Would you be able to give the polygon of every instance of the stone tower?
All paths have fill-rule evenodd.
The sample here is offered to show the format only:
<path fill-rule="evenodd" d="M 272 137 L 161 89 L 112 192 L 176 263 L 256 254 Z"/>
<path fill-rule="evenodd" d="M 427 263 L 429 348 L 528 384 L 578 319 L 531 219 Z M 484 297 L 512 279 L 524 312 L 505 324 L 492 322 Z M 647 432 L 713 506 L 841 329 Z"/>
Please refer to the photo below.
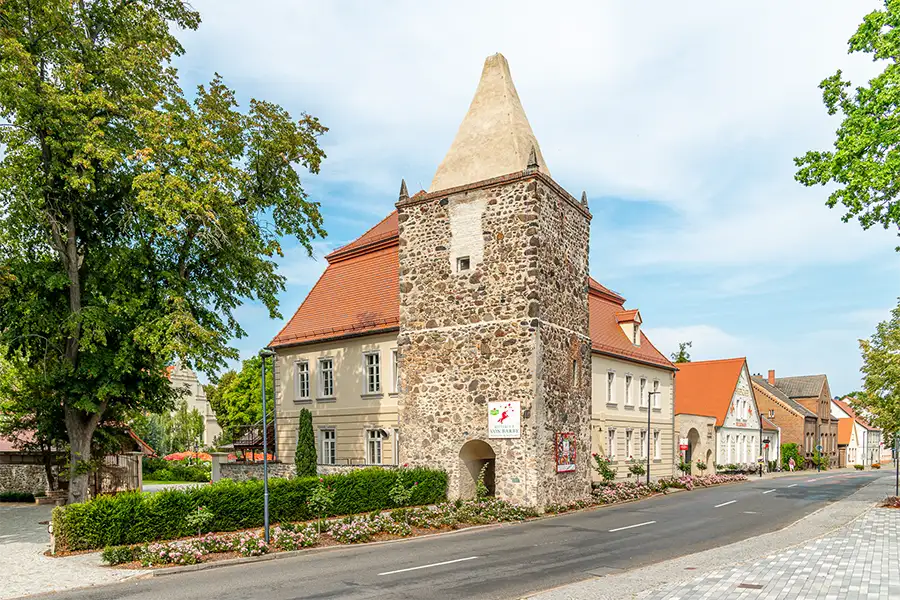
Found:
<path fill-rule="evenodd" d="M 538 507 L 589 496 L 591 362 L 587 294 L 590 215 L 587 208 L 552 180 L 516 92 L 505 57 L 498 54 L 487 58 L 475 97 L 451 147 L 437 171 L 429 191 L 399 198 L 400 251 L 400 463 L 442 467 L 450 474 L 450 497 L 472 496 L 480 469 L 484 468 L 486 484 L 499 498 Z M 558 449 L 574 445 L 577 451 L 571 465 L 557 459 Z"/>

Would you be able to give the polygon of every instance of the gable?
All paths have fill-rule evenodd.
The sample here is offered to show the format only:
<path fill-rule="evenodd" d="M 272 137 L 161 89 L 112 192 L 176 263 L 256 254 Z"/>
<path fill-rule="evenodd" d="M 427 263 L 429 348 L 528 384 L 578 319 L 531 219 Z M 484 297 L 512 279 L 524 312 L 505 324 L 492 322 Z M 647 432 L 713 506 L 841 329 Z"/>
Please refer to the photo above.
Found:
<path fill-rule="evenodd" d="M 756 429 L 760 429 L 760 417 L 747 369 L 744 363 L 730 401 L 728 411 L 724 419 L 723 426 L 728 427 Z"/>

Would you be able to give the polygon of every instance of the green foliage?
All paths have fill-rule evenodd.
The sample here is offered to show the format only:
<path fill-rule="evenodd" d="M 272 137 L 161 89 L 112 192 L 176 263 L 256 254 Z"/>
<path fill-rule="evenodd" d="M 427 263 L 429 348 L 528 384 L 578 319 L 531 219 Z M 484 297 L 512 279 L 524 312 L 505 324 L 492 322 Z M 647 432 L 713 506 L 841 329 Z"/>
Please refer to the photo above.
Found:
<path fill-rule="evenodd" d="M 219 75 L 184 98 L 172 61 L 184 52 L 174 30 L 197 28 L 201 19 L 186 0 L 147 0 L 128 2 L 50 0 L 43 2 L 3 2 L 0 38 L 0 234 L 0 351 L 5 357 L 18 356 L 45 375 L 47 388 L 55 391 L 45 402 L 61 404 L 70 446 L 70 501 L 86 499 L 88 478 L 78 463 L 91 461 L 93 434 L 101 422 L 123 422 L 134 413 L 172 411 L 177 395 L 163 373 L 175 358 L 200 371 L 214 372 L 239 355 L 229 341 L 246 335 L 234 313 L 247 300 L 259 301 L 273 318 L 279 318 L 278 297 L 286 281 L 276 270 L 283 238 L 293 238 L 309 253 L 315 238 L 325 236 L 318 204 L 309 199 L 301 182 L 301 172 L 317 173 L 324 155 L 317 142 L 327 129 L 305 113 L 297 121 L 279 106 L 252 98 L 243 110 Z"/>
<path fill-rule="evenodd" d="M 863 390 L 850 400 L 853 408 L 862 414 L 871 417 L 872 424 L 882 428 L 886 434 L 900 432 L 900 304 L 891 311 L 891 318 L 878 324 L 875 333 L 868 339 L 859 341 L 862 356 Z"/>
<path fill-rule="evenodd" d="M 479 475 L 476 481 L 475 489 L 476 499 L 482 499 L 487 498 L 489 494 L 489 490 L 485 483 L 485 476 L 488 465 L 486 462 L 479 471 Z"/>
<path fill-rule="evenodd" d="M 233 437 L 237 437 L 241 426 L 251 425 L 262 420 L 261 378 L 261 358 L 256 356 L 242 362 L 241 372 L 228 371 L 220 377 L 215 387 L 207 386 L 206 391 L 208 400 L 221 427 Z M 274 398 L 273 370 L 267 368 L 266 381 L 266 396 L 269 401 Z"/>
<path fill-rule="evenodd" d="M 691 362 L 690 354 L 687 349 L 693 346 L 691 341 L 686 342 L 682 342 L 678 344 L 679 348 L 677 352 L 673 353 L 670 355 L 674 363 L 682 363 Z"/>
<path fill-rule="evenodd" d="M 34 494 L 30 492 L 10 491 L 0 491 L 0 502 L 34 502 L 35 498 Z"/>
<path fill-rule="evenodd" d="M 211 464 L 208 462 L 201 462 L 198 464 L 188 464 L 187 460 L 179 461 L 168 461 L 162 460 L 165 464 L 153 471 L 145 472 L 144 479 L 150 481 L 196 482 L 208 482 L 211 478 Z"/>
<path fill-rule="evenodd" d="M 629 474 L 638 477 L 645 475 L 646 471 L 644 462 L 638 459 L 631 459 L 628 463 Z"/>
<path fill-rule="evenodd" d="M 690 475 L 692 467 L 690 462 L 686 461 L 682 458 L 679 458 L 678 462 L 676 463 L 677 469 L 685 475 Z"/>
<path fill-rule="evenodd" d="M 317 464 L 316 445 L 311 413 L 308 409 L 303 408 L 300 413 L 299 417 L 298 440 L 295 455 L 296 472 L 298 477 L 309 477 L 317 475 Z"/>
<path fill-rule="evenodd" d="M 697 460 L 695 464 L 696 464 L 698 470 L 699 470 L 702 476 L 708 468 L 708 464 L 700 460 Z"/>
<path fill-rule="evenodd" d="M 865 230 L 875 225 L 896 229 L 900 222 L 900 204 L 898 200 L 900 173 L 900 151 L 897 134 L 900 129 L 900 97 L 895 93 L 900 81 L 900 39 L 897 28 L 900 23 L 900 1 L 884 0 L 884 10 L 876 10 L 866 16 L 848 43 L 850 53 L 866 53 L 883 66 L 883 71 L 868 82 L 853 89 L 851 83 L 845 80 L 840 69 L 819 84 L 828 115 L 840 115 L 842 119 L 831 151 L 810 151 L 794 160 L 798 170 L 795 178 L 805 186 L 836 184 L 825 203 L 830 209 L 839 204 L 844 206 L 843 222 L 856 218 Z"/>
<path fill-rule="evenodd" d="M 864 470 L 864 465 L 859 464 L 855 464 L 854 467 L 857 470 Z"/>
<path fill-rule="evenodd" d="M 320 528 L 322 519 L 328 514 L 334 503 L 335 492 L 332 490 L 330 485 L 326 484 L 323 478 L 319 478 L 317 483 L 312 493 L 307 501 L 307 504 L 311 510 L 313 515 L 317 516 L 317 522 Z M 321 532 L 321 527 L 318 531 Z"/>
<path fill-rule="evenodd" d="M 213 514 L 210 510 L 203 506 L 199 506 L 194 510 L 189 512 L 186 516 L 186 525 L 192 529 L 196 529 L 198 536 L 202 534 L 203 529 L 207 527 L 209 523 L 213 521 Z"/>
<path fill-rule="evenodd" d="M 781 445 L 781 453 L 782 469 L 789 470 L 789 462 L 792 457 L 795 463 L 795 469 L 803 468 L 804 462 L 800 452 L 799 445 L 795 443 L 785 443 Z"/>
<path fill-rule="evenodd" d="M 817 468 L 823 470 L 827 470 L 829 466 L 829 460 L 828 456 L 823 455 L 817 450 L 815 450 L 810 462 L 813 468 Z"/>
<path fill-rule="evenodd" d="M 401 469 L 397 471 L 397 476 L 394 484 L 391 488 L 389 494 L 392 501 L 396 506 L 400 507 L 408 505 L 412 496 L 414 489 L 418 484 L 414 481 L 412 485 L 407 484 L 405 477 L 405 469 Z"/>
<path fill-rule="evenodd" d="M 136 548 L 132 548 L 131 546 L 120 545 L 116 546 L 105 546 L 100 557 L 104 563 L 111 565 L 117 565 L 132 562 L 135 558 L 135 552 Z"/>
<path fill-rule="evenodd" d="M 611 460 L 607 457 L 594 452 L 592 455 L 594 462 L 593 469 L 600 475 L 604 482 L 609 482 L 615 479 L 617 471 L 611 467 Z"/>
<path fill-rule="evenodd" d="M 263 522 L 263 483 L 259 481 L 238 482 L 223 480 L 212 484 L 176 490 L 166 490 L 152 494 L 132 493 L 99 496 L 87 502 L 56 508 L 53 513 L 54 532 L 60 551 L 101 548 L 108 545 L 133 544 L 190 536 L 196 532 L 187 524 L 187 514 L 204 506 L 214 515 L 206 527 L 211 531 L 231 531 L 261 526 Z M 390 493 L 398 474 L 394 471 L 373 467 L 324 477 L 321 484 L 332 489 L 333 501 L 326 515 L 346 515 L 389 509 L 394 506 Z M 270 513 L 272 522 L 294 522 L 312 519 L 318 516 L 308 502 L 321 482 L 316 478 L 270 479 Z M 445 472 L 422 469 L 409 469 L 405 476 L 419 483 L 414 488 L 409 505 L 433 504 L 445 500 L 448 480 Z"/>

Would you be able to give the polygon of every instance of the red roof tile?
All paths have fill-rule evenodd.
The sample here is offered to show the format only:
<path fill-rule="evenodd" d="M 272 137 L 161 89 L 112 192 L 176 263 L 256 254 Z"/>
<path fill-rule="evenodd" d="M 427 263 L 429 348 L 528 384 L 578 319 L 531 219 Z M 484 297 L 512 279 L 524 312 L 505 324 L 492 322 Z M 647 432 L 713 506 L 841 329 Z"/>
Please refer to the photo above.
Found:
<path fill-rule="evenodd" d="M 632 322 L 636 321 L 640 322 L 639 312 L 636 308 L 631 310 L 628 310 L 619 312 L 615 315 L 617 323 L 621 323 Z"/>
<path fill-rule="evenodd" d="M 733 398 L 740 374 L 746 363 L 746 358 L 734 358 L 717 360 L 681 363 L 677 364 L 678 371 L 675 380 L 675 414 L 689 414 L 715 417 L 717 426 L 722 426 Z"/>
<path fill-rule="evenodd" d="M 851 439 L 854 421 L 854 418 L 840 418 L 838 421 L 838 445 L 848 445 Z"/>
<path fill-rule="evenodd" d="M 873 431 L 877 431 L 878 429 L 870 424 L 867 420 L 862 417 L 855 412 L 850 403 L 842 400 L 834 399 L 835 404 L 845 412 L 853 419 L 862 426 L 868 430 Z"/>
<path fill-rule="evenodd" d="M 360 335 L 393 330 L 399 327 L 399 273 L 397 212 L 395 211 L 361 237 L 326 256 L 329 265 L 292 318 L 270 344 L 273 348 L 353 335 Z M 635 360 L 675 370 L 673 364 L 662 355 L 642 332 L 640 346 L 634 346 L 617 323 L 616 314 L 637 312 L 624 310 L 625 298 L 590 278 L 589 308 L 590 312 L 590 332 L 594 351 L 631 360 Z"/>

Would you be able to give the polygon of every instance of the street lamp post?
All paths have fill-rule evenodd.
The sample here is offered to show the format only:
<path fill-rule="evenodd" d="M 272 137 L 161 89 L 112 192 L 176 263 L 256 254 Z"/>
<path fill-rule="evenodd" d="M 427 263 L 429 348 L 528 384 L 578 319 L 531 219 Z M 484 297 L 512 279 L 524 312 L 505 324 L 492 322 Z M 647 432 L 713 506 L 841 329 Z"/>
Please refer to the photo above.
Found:
<path fill-rule="evenodd" d="M 647 413 L 648 417 L 647 422 L 647 457 L 646 480 L 647 485 L 649 486 L 650 482 L 651 452 L 651 421 L 652 397 L 661 393 L 658 391 L 652 391 L 647 393 Z"/>
<path fill-rule="evenodd" d="M 262 418 L 263 441 L 264 484 L 264 535 L 265 541 L 268 545 L 270 539 L 269 524 L 269 502 L 268 479 L 268 450 L 267 427 L 266 379 L 266 358 L 274 356 L 274 352 L 269 349 L 263 349 L 259 354 L 261 361 L 261 391 L 263 420 Z"/>

